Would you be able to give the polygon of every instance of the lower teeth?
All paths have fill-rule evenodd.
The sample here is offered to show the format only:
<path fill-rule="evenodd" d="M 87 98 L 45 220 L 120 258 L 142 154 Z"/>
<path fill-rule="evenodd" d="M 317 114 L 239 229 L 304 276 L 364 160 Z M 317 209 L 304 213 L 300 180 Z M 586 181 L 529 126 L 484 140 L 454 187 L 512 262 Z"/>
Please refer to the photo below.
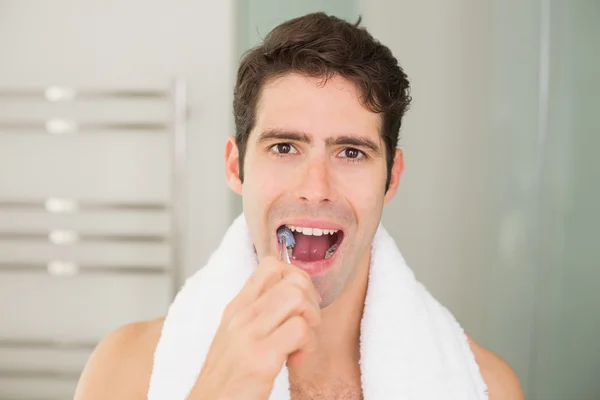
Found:
<path fill-rule="evenodd" d="M 334 254 L 338 247 L 338 244 L 334 244 L 333 246 L 329 248 L 325 254 L 324 259 L 328 259 Z"/>

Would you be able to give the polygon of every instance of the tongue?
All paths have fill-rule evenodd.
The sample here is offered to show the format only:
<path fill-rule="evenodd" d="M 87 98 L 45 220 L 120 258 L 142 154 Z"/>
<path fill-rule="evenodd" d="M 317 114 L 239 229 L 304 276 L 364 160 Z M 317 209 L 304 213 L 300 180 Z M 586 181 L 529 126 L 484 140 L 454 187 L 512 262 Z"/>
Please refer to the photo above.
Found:
<path fill-rule="evenodd" d="M 303 233 L 294 232 L 294 236 L 296 241 L 293 251 L 294 258 L 301 261 L 316 261 L 324 259 L 326 252 L 330 246 L 329 235 L 315 236 L 301 234 Z"/>

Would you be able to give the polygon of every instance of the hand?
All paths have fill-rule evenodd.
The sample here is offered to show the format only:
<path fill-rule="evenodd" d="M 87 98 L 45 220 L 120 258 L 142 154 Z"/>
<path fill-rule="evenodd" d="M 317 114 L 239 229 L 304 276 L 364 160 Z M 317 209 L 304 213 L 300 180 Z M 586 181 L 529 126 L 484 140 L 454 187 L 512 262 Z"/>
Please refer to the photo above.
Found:
<path fill-rule="evenodd" d="M 316 348 L 316 329 L 320 323 L 320 298 L 308 274 L 295 266 L 284 263 L 269 256 L 263 260 L 240 292 L 227 306 L 210 348 L 202 370 L 189 398 L 196 400 L 239 399 L 268 399 L 276 377 L 286 361 L 290 366 L 301 361 L 302 357 Z"/>

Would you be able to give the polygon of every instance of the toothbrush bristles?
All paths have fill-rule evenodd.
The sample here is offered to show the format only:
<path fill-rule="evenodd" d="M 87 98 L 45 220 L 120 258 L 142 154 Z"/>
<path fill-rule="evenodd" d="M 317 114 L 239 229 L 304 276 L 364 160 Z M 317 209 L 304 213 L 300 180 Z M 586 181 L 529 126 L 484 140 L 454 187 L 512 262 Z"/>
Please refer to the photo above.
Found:
<path fill-rule="evenodd" d="M 281 243 L 285 243 L 287 249 L 288 248 L 293 248 L 295 244 L 295 239 L 293 233 L 288 227 L 284 225 L 284 226 L 280 227 L 277 232 L 278 240 Z"/>

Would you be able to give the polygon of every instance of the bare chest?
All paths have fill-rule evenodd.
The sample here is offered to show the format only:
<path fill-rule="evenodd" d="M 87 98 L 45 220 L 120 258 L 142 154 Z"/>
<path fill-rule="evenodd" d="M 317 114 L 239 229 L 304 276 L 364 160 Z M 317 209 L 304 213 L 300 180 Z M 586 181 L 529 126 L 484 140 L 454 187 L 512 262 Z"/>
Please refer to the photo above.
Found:
<path fill-rule="evenodd" d="M 290 383 L 290 390 L 291 400 L 363 400 L 362 391 L 360 383 L 360 380 L 338 380 L 340 381 L 329 382 L 317 385 L 307 382 L 301 383 Z"/>

